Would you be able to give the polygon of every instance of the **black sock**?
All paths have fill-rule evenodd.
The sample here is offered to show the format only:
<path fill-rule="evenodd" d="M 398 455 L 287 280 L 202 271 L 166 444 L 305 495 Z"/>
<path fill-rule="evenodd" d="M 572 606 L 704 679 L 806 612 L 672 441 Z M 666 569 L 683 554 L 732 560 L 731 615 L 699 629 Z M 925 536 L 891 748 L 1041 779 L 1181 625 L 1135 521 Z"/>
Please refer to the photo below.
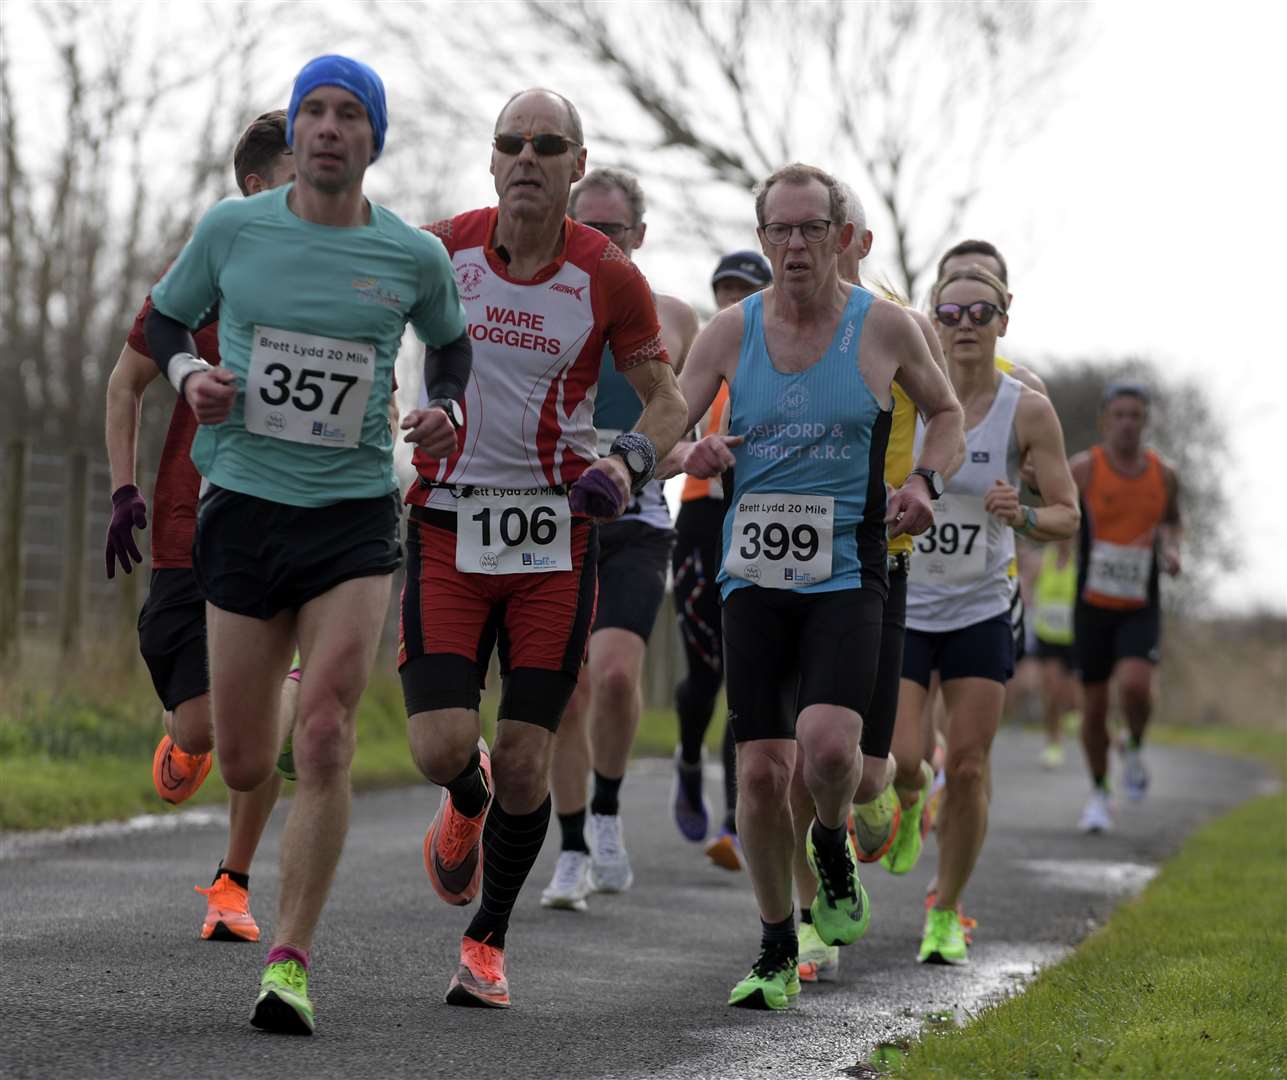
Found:
<path fill-rule="evenodd" d="M 736 822 L 735 809 L 730 809 L 724 820 L 724 829 L 729 833 L 733 835 L 737 835 L 737 826 Z"/>
<path fill-rule="evenodd" d="M 593 795 L 590 808 L 591 814 L 602 815 L 619 815 L 619 792 L 624 777 L 613 779 L 604 776 L 594 769 Z"/>
<path fill-rule="evenodd" d="M 497 801 L 492 804 L 483 832 L 483 874 L 479 908 L 466 931 L 466 937 L 503 949 L 509 918 L 522 887 L 539 853 L 547 831 L 551 809 L 551 800 L 549 795 L 532 813 L 515 815 L 507 814 Z"/>
<path fill-rule="evenodd" d="M 469 762 L 459 775 L 444 785 L 449 792 L 456 811 L 468 818 L 475 818 L 482 812 L 486 804 L 489 792 L 480 765 L 480 751 L 475 748 Z"/>
<path fill-rule="evenodd" d="M 557 815 L 561 831 L 561 850 L 582 852 L 588 854 L 589 850 L 585 837 L 586 811 L 584 807 L 573 813 Z"/>
<path fill-rule="evenodd" d="M 242 873 L 224 868 L 221 862 L 212 881 L 212 885 L 216 882 L 221 875 L 226 875 L 236 884 L 242 888 L 248 890 L 249 884 L 249 877 L 248 873 Z"/>
<path fill-rule="evenodd" d="M 1106 775 L 1097 775 L 1092 777 L 1093 783 L 1093 788 L 1097 791 L 1108 793 L 1108 784 Z"/>
<path fill-rule="evenodd" d="M 794 910 L 783 920 L 774 924 L 761 919 L 762 931 L 762 947 L 766 950 L 773 948 L 786 948 L 793 954 L 798 953 L 798 944 L 794 918 Z"/>
<path fill-rule="evenodd" d="M 692 764 L 681 761 L 676 770 L 677 779 L 684 796 L 692 807 L 697 808 L 702 806 L 703 786 L 703 779 L 701 763 Z"/>
<path fill-rule="evenodd" d="M 812 924 L 813 921 L 810 907 L 803 907 L 800 912 L 800 924 Z"/>
<path fill-rule="evenodd" d="M 1143 734 L 1137 735 L 1132 733 L 1127 735 L 1127 747 L 1132 750 L 1139 750 L 1143 742 Z"/>
<path fill-rule="evenodd" d="M 831 858 L 838 857 L 844 850 L 847 837 L 847 828 L 845 822 L 835 828 L 830 828 L 822 825 L 816 817 L 811 827 L 811 832 L 815 850 L 820 858 Z"/>

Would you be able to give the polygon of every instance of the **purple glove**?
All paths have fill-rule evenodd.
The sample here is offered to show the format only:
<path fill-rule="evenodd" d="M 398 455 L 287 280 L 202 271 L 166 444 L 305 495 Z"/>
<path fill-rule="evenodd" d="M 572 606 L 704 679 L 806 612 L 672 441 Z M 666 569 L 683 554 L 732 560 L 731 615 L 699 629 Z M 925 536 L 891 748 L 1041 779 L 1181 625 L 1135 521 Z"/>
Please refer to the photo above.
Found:
<path fill-rule="evenodd" d="M 615 482 L 601 470 L 587 469 L 571 487 L 568 497 L 569 504 L 572 514 L 599 519 L 613 519 L 625 511 L 626 505 Z"/>
<path fill-rule="evenodd" d="M 132 529 L 146 529 L 147 521 L 146 503 L 134 484 L 120 486 L 112 495 L 113 511 L 107 534 L 106 559 L 106 572 L 109 580 L 114 578 L 115 566 L 117 560 L 127 574 L 132 572 L 131 558 L 135 564 L 142 564 L 143 558 L 134 539 Z"/>

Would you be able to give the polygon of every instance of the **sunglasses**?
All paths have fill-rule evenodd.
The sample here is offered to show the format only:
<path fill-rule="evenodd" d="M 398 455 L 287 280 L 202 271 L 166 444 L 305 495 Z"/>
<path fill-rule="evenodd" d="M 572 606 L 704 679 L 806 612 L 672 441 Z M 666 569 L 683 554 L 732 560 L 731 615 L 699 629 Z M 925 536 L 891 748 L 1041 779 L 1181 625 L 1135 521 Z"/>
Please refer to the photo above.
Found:
<path fill-rule="evenodd" d="M 538 156 L 545 157 L 557 156 L 567 152 L 569 148 L 579 144 L 560 135 L 549 133 L 529 136 L 517 134 L 495 134 L 493 144 L 496 150 L 509 156 L 517 156 L 522 152 L 526 143 L 531 143 L 534 151 Z"/>
<path fill-rule="evenodd" d="M 933 310 L 937 319 L 943 326 L 954 327 L 961 323 L 963 316 L 968 315 L 969 321 L 975 326 L 985 326 L 998 314 L 1003 316 L 1007 313 L 995 303 L 979 301 L 966 305 L 951 303 L 938 304 Z"/>
<path fill-rule="evenodd" d="M 787 244 L 794 230 L 798 228 L 806 242 L 812 244 L 821 243 L 827 236 L 834 222 L 826 219 L 814 219 L 801 223 L 792 224 L 776 222 L 764 224 L 761 228 L 767 242 L 775 247 Z"/>

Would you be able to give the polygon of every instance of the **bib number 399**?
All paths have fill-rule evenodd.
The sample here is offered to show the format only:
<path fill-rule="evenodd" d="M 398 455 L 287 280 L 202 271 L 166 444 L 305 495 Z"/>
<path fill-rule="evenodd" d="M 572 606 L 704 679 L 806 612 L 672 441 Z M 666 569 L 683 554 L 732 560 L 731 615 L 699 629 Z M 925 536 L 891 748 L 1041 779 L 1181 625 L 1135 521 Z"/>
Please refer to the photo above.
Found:
<path fill-rule="evenodd" d="M 492 574 L 538 573 L 572 569 L 570 550 L 571 517 L 566 497 L 552 493 L 520 494 L 478 489 L 457 501 L 457 531 L 456 566 L 461 572 Z"/>
<path fill-rule="evenodd" d="M 778 494 L 749 493 L 739 498 L 735 511 L 731 541 L 724 565 L 730 575 L 767 588 L 794 589 L 827 580 L 831 577 L 834 501 L 831 497 Z"/>
<path fill-rule="evenodd" d="M 254 326 L 245 400 L 245 426 L 250 433 L 296 442 L 335 447 L 356 447 L 359 442 L 376 366 L 376 349 L 370 344 L 297 333 L 263 326 Z"/>

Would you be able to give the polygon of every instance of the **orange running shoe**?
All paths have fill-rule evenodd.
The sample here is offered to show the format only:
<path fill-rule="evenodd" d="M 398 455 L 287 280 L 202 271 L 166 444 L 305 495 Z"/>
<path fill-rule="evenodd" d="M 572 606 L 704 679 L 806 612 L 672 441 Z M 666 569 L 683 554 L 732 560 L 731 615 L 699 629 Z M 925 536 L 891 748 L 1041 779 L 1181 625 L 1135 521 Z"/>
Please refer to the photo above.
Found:
<path fill-rule="evenodd" d="M 449 986 L 446 1002 L 452 1006 L 507 1008 L 511 1005 L 507 980 L 504 969 L 504 950 L 466 937 L 462 938 L 459 967 Z"/>
<path fill-rule="evenodd" d="M 740 843 L 736 834 L 725 829 L 721 829 L 718 835 L 706 846 L 705 853 L 712 863 L 721 868 L 733 872 L 742 870 L 741 850 Z"/>
<path fill-rule="evenodd" d="M 480 739 L 480 764 L 489 792 L 483 809 L 476 817 L 467 818 L 455 810 L 448 791 L 444 788 L 439 809 L 427 831 L 423 847 L 424 862 L 432 887 L 445 903 L 464 906 L 474 899 L 480 887 L 483 863 L 481 838 L 488 810 L 492 800 L 492 780 L 489 755 L 484 742 Z"/>
<path fill-rule="evenodd" d="M 155 751 L 152 771 L 154 786 L 160 798 L 169 803 L 177 805 L 187 800 L 199 789 L 211 769 L 212 753 L 189 754 L 181 750 L 167 734 L 162 737 Z"/>
<path fill-rule="evenodd" d="M 200 936 L 204 940 L 239 941 L 256 942 L 260 939 L 260 931 L 248 908 L 248 890 L 233 881 L 226 872 L 221 872 L 209 888 L 194 886 L 196 892 L 206 895 L 208 899 L 207 911 Z"/>
<path fill-rule="evenodd" d="M 957 915 L 967 944 L 973 944 L 973 932 L 978 926 L 977 920 L 964 914 L 962 903 L 958 901 L 956 908 Z M 935 905 L 937 897 L 937 889 L 933 889 L 926 893 L 925 907 L 927 911 Z"/>

